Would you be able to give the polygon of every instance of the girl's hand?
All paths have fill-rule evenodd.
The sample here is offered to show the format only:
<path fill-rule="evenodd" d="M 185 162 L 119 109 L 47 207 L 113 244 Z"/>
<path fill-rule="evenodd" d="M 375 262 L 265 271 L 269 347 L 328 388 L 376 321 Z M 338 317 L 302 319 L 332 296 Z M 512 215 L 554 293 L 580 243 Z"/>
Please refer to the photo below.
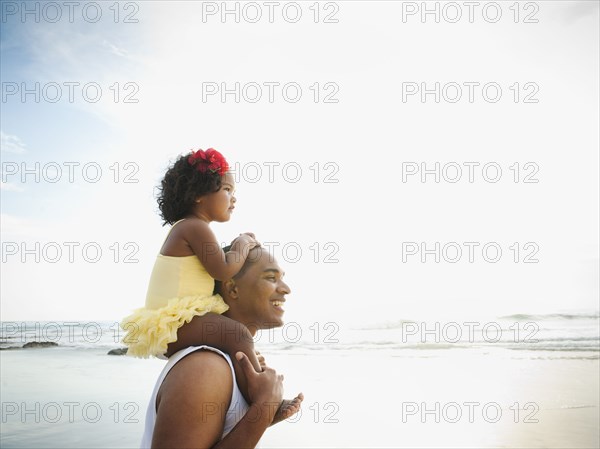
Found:
<path fill-rule="evenodd" d="M 264 356 L 261 355 L 259 351 L 255 351 L 257 357 L 260 365 L 263 370 L 265 369 L 266 365 L 265 359 Z"/>
<path fill-rule="evenodd" d="M 289 418 L 299 412 L 304 397 L 303 393 L 299 393 L 293 400 L 284 399 L 281 403 L 272 421 L 271 426 L 282 421 Z"/>
<path fill-rule="evenodd" d="M 257 244 L 253 246 L 260 246 L 259 242 L 256 239 L 255 234 L 250 232 L 246 232 L 246 233 L 239 234 L 241 235 L 235 240 L 240 239 L 242 239 L 248 242 L 252 243 L 256 243 Z"/>
<path fill-rule="evenodd" d="M 260 245 L 260 244 L 255 238 L 254 233 L 243 233 L 238 237 L 231 242 L 231 246 L 234 246 L 236 244 L 240 245 L 242 248 L 246 248 L 248 251 Z"/>

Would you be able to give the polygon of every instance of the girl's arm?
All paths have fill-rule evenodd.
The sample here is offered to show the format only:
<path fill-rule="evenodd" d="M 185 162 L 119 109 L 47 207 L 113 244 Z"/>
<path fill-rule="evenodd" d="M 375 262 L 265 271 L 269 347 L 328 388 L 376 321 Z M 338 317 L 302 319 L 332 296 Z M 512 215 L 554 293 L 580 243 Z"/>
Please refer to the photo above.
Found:
<path fill-rule="evenodd" d="M 240 271 L 244 264 L 250 250 L 259 244 L 250 234 L 242 234 L 232 242 L 231 248 L 226 254 L 222 249 L 215 235 L 212 231 L 207 223 L 201 220 L 193 220 L 189 227 L 187 227 L 182 237 L 187 241 L 191 249 L 198 258 L 209 274 L 213 278 L 220 281 L 228 280 Z"/>
<path fill-rule="evenodd" d="M 202 316 L 195 316 L 191 321 L 180 328 L 177 333 L 177 341 L 168 345 L 167 357 L 182 349 L 191 346 L 206 345 L 214 347 L 228 354 L 233 363 L 237 384 L 246 402 L 250 403 L 247 378 L 242 367 L 235 354 L 240 351 L 246 355 L 257 372 L 263 372 L 254 348 L 253 338 L 248 329 L 239 322 L 219 314 L 209 313 Z"/>

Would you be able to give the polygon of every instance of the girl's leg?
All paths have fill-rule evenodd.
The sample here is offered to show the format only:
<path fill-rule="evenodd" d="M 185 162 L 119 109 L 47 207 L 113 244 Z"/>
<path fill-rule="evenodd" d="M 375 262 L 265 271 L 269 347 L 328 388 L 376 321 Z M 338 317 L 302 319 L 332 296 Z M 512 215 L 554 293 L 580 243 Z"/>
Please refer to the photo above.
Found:
<path fill-rule="evenodd" d="M 229 354 L 233 364 L 238 386 L 247 402 L 250 403 L 247 380 L 243 370 L 235 356 L 238 351 L 244 352 L 257 372 L 263 371 L 256 355 L 252 336 L 247 328 L 239 322 L 215 313 L 208 313 L 202 316 L 195 316 L 190 322 L 183 325 L 177 332 L 177 340 L 168 345 L 165 355 L 169 357 L 178 351 L 190 346 L 205 345 L 211 346 Z"/>

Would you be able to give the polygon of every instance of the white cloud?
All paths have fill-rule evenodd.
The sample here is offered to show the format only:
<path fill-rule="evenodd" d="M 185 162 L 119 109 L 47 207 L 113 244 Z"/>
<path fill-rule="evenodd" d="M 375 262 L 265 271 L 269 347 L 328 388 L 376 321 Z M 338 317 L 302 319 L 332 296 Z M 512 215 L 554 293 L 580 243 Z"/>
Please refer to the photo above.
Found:
<path fill-rule="evenodd" d="M 2 182 L 1 184 L 0 182 L 0 190 L 4 191 L 21 192 L 25 190 L 21 187 L 13 183 L 6 182 Z"/>
<path fill-rule="evenodd" d="M 6 134 L 2 131 L 0 131 L 0 148 L 2 152 L 5 152 L 18 154 L 22 154 L 26 152 L 25 144 L 18 136 Z"/>
<path fill-rule="evenodd" d="M 112 53 L 118 56 L 127 58 L 129 57 L 129 53 L 125 49 L 117 47 L 117 46 L 106 40 L 103 40 L 103 45 L 109 48 L 111 52 Z"/>
<path fill-rule="evenodd" d="M 17 236 L 25 238 L 35 236 L 40 234 L 40 232 L 44 227 L 43 223 L 38 222 L 36 223 L 30 219 L 2 213 L 0 216 L 0 226 L 3 240 L 10 236 L 11 237 Z"/>

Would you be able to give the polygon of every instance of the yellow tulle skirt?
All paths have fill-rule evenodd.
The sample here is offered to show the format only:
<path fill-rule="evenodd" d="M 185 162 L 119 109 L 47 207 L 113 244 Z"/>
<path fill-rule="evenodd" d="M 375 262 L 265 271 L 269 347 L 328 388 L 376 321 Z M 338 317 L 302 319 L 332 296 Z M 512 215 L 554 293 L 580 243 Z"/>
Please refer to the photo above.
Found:
<path fill-rule="evenodd" d="M 121 326 L 126 332 L 123 342 L 128 348 L 127 355 L 143 358 L 152 356 L 164 358 L 168 344 L 177 340 L 177 330 L 186 323 L 190 322 L 195 316 L 200 316 L 210 312 L 222 314 L 229 308 L 220 295 L 207 296 L 190 296 L 169 299 L 166 306 L 156 309 L 141 308 L 136 310 L 129 316 L 122 320 Z"/>

